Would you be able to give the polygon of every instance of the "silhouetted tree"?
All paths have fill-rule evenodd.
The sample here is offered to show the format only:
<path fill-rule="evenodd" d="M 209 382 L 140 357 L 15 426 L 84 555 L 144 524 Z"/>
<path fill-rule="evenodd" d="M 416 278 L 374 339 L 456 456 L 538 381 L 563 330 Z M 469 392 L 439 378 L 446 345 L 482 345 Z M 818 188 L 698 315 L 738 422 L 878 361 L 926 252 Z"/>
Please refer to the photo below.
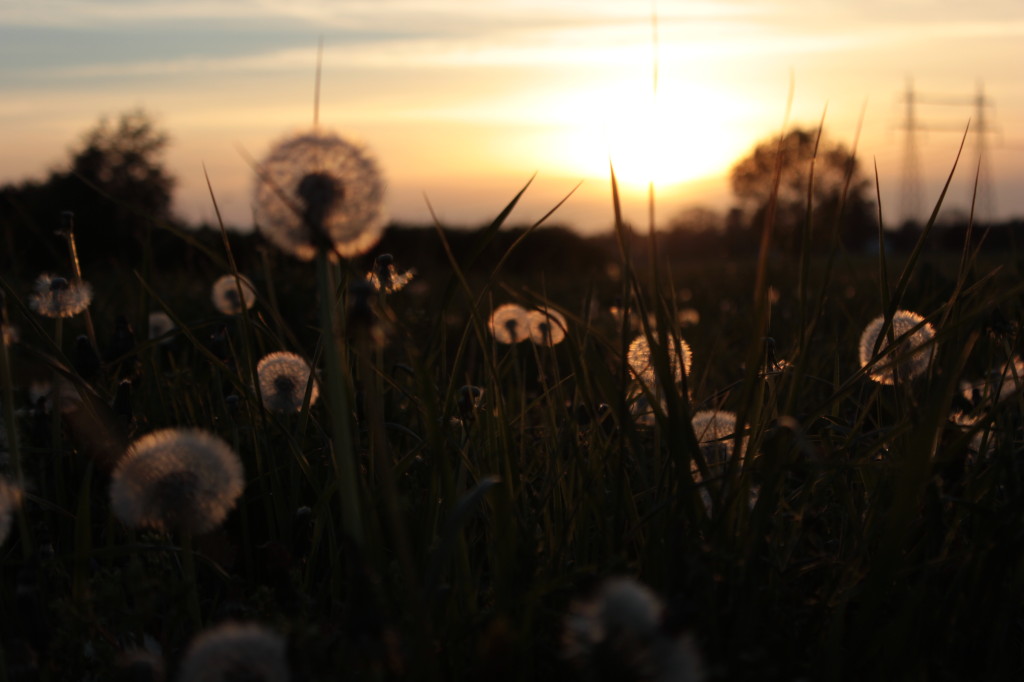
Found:
<path fill-rule="evenodd" d="M 807 219 L 808 190 L 813 162 L 813 176 L 811 224 L 811 246 L 820 248 L 830 244 L 836 229 L 847 248 L 859 249 L 865 247 L 875 235 L 875 215 L 873 201 L 869 199 L 870 183 L 860 172 L 856 158 L 842 144 L 823 141 L 818 145 L 818 132 L 813 130 L 794 129 L 780 139 L 767 140 L 758 144 L 751 154 L 737 163 L 731 171 L 732 187 L 749 226 L 761 231 L 767 219 L 775 186 L 776 172 L 779 179 L 775 205 L 773 243 L 789 251 L 797 247 L 800 234 Z M 842 199 L 846 187 L 845 205 Z"/>
<path fill-rule="evenodd" d="M 53 171 L 45 182 L 28 182 L 0 187 L 0 217 L 12 257 L 46 267 L 44 260 L 65 252 L 53 235 L 61 226 L 61 213 L 71 210 L 75 215 L 80 257 L 85 261 L 116 260 L 129 265 L 135 264 L 153 225 L 173 222 L 170 207 L 174 180 L 165 169 L 162 158 L 168 143 L 168 135 L 157 128 L 151 116 L 140 109 L 122 113 L 115 122 L 104 118 L 83 136 L 81 146 L 73 150 L 68 167 Z"/>

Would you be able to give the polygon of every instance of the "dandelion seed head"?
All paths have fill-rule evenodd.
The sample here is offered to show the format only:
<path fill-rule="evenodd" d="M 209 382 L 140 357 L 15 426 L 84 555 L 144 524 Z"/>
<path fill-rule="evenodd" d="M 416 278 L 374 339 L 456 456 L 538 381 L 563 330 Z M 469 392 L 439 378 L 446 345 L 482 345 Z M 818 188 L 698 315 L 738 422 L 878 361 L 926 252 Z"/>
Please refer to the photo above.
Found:
<path fill-rule="evenodd" d="M 694 682 L 703 679 L 701 660 L 691 638 L 666 632 L 663 626 L 665 608 L 658 596 L 646 586 L 631 578 L 613 578 L 605 581 L 591 598 L 573 600 L 563 621 L 562 654 L 575 665 L 592 673 L 596 679 L 614 679 L 655 680 L 661 682 Z"/>
<path fill-rule="evenodd" d="M 140 438 L 130 445 L 113 472 L 110 493 L 112 511 L 119 520 L 130 527 L 151 527 L 160 530 L 181 530 L 196 533 L 208 532 L 219 526 L 234 507 L 244 488 L 244 475 L 240 459 L 222 439 L 205 431 L 186 428 L 171 428 L 156 431 Z"/>
<path fill-rule="evenodd" d="M 983 379 L 971 382 L 961 382 L 960 386 L 962 395 L 969 401 L 976 403 L 992 400 L 999 402 L 1017 394 L 1024 385 L 1024 361 L 1019 357 L 1013 357 L 1002 366 L 1001 370 L 993 370 Z"/>
<path fill-rule="evenodd" d="M 259 166 L 259 176 L 255 192 L 256 219 L 259 229 L 280 249 L 302 260 L 311 260 L 319 249 L 327 248 L 343 257 L 352 257 L 366 252 L 378 241 L 386 221 L 383 205 L 384 183 L 376 163 L 365 149 L 330 132 L 312 131 L 288 137 L 276 144 Z"/>
<path fill-rule="evenodd" d="M 170 343 L 174 340 L 169 334 L 176 328 L 170 317 L 164 311 L 152 311 L 148 317 L 148 339 L 153 340 L 160 339 L 160 344 L 166 344 Z"/>
<path fill-rule="evenodd" d="M 497 342 L 507 345 L 515 344 L 530 338 L 530 330 L 527 312 L 522 306 L 514 303 L 506 303 L 495 308 L 490 318 L 489 324 L 491 332 Z"/>
<path fill-rule="evenodd" d="M 30 307 L 41 316 L 52 318 L 66 318 L 75 316 L 85 311 L 91 303 L 93 293 L 90 284 L 80 280 L 68 280 L 64 278 L 50 274 L 42 274 L 37 279 L 34 287 L 34 291 L 29 298 Z"/>
<path fill-rule="evenodd" d="M 257 371 L 263 403 L 268 410 L 281 413 L 293 413 L 301 410 L 311 372 L 310 368 L 304 359 L 294 353 L 279 351 L 265 356 L 258 362 Z M 310 406 L 317 401 L 319 393 L 318 383 L 314 380 L 310 396 Z"/>
<path fill-rule="evenodd" d="M 629 407 L 629 411 L 636 425 L 647 428 L 651 428 L 655 426 L 657 419 L 655 407 L 648 392 L 639 383 L 631 383 L 627 395 L 627 403 Z M 663 395 L 657 395 L 657 404 L 662 414 L 667 413 L 667 403 Z"/>
<path fill-rule="evenodd" d="M 591 657 L 596 648 L 612 637 L 640 642 L 652 639 L 660 626 L 663 613 L 663 606 L 657 596 L 645 586 L 630 578 L 614 578 L 605 581 L 597 592 L 590 598 L 573 601 L 564 620 L 563 651 L 568 658 Z"/>
<path fill-rule="evenodd" d="M 182 660 L 177 679 L 181 682 L 224 682 L 238 680 L 257 682 L 287 682 L 290 678 L 287 660 L 286 643 L 282 637 L 261 625 L 246 623 L 228 622 L 202 632 L 192 640 Z"/>
<path fill-rule="evenodd" d="M 211 300 L 218 311 L 225 315 L 239 315 L 243 310 L 252 308 L 256 299 L 256 289 L 249 278 L 239 274 L 237 282 L 234 274 L 226 274 L 216 280 L 211 291 Z M 239 295 L 239 287 L 243 295 L 241 301 Z"/>
<path fill-rule="evenodd" d="M 627 351 L 627 362 L 635 378 L 650 388 L 657 384 L 657 378 L 649 343 L 646 335 L 641 334 L 632 341 Z M 685 339 L 679 338 L 679 345 L 682 356 L 682 362 L 680 362 L 679 354 L 675 352 L 675 345 L 673 340 L 669 345 L 668 351 L 670 370 L 675 382 L 682 382 L 683 373 L 689 374 L 692 363 L 692 352 Z"/>
<path fill-rule="evenodd" d="M 963 431 L 969 431 L 976 428 L 980 424 L 984 425 L 972 435 L 970 442 L 970 449 L 974 455 L 984 455 L 991 454 L 995 449 L 995 434 L 993 430 L 994 425 L 989 418 L 974 414 L 954 410 L 950 415 L 950 421 Z"/>
<path fill-rule="evenodd" d="M 402 290 L 413 278 L 416 271 L 411 269 L 404 272 L 398 272 L 394 264 L 394 260 L 391 254 L 386 253 L 378 256 L 375 260 L 373 269 L 367 274 L 366 278 L 376 291 L 390 294 Z"/>
<path fill-rule="evenodd" d="M 721 410 L 703 410 L 695 413 L 692 418 L 692 425 L 710 476 L 715 479 L 724 474 L 728 461 L 733 455 L 736 425 L 736 415 L 732 412 Z M 690 464 L 695 481 L 700 482 L 702 476 L 695 461 Z"/>
<path fill-rule="evenodd" d="M 456 399 L 457 407 L 464 418 L 471 418 L 479 409 L 483 401 L 485 390 L 479 386 L 471 385 L 463 385 L 459 390 Z"/>
<path fill-rule="evenodd" d="M 868 376 L 875 382 L 886 385 L 892 385 L 896 382 L 894 374 L 898 373 L 901 380 L 912 379 L 923 374 L 927 369 L 933 354 L 933 346 L 930 342 L 935 338 L 935 331 L 931 324 L 925 322 L 922 316 L 908 310 L 897 310 L 892 319 L 892 334 L 897 346 L 889 352 L 890 343 L 887 334 L 878 345 L 878 355 L 886 355 L 869 367 Z M 871 363 L 875 347 L 884 322 L 884 316 L 879 316 L 870 322 L 862 334 L 859 345 L 860 364 L 864 368 Z M 922 325 L 915 331 L 911 332 L 917 325 Z"/>
<path fill-rule="evenodd" d="M 562 342 L 566 336 L 567 330 L 565 318 L 557 311 L 545 308 L 527 311 L 527 324 L 530 340 L 535 344 L 541 346 L 554 346 Z"/>

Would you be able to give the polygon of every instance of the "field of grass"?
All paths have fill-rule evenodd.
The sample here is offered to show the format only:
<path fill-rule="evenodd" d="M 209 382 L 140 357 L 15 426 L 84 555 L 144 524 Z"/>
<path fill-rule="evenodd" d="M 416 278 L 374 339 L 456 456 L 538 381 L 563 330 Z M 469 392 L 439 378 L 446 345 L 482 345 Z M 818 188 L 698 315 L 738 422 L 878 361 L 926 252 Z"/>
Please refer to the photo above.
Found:
<path fill-rule="evenodd" d="M 208 269 L 228 275 L 228 302 L 246 295 L 242 274 L 253 282 L 254 306 L 223 315 L 209 299 L 214 278 L 121 270 L 80 273 L 95 289 L 90 307 L 66 319 L 40 316 L 30 301 L 31 283 L 4 281 L 3 401 L 5 434 L 0 491 L 0 680 L 193 679 L 194 666 L 235 670 L 209 679 L 526 680 L 1010 680 L 1024 674 L 1024 434 L 1020 378 L 1021 264 L 1016 257 L 926 256 L 774 255 L 747 261 L 639 262 L 620 223 L 621 252 L 608 272 L 539 271 L 532 277 L 504 277 L 504 257 L 480 262 L 511 204 L 460 258 L 389 293 L 366 283 L 373 258 L 300 263 L 270 250 L 251 271 L 238 273 L 230 248 L 208 253 Z M 233 495 L 230 470 L 140 474 L 144 511 L 130 510 L 125 452 L 148 433 L 190 427 L 216 436 L 241 462 L 244 493 Z M 541 337 L 504 344 L 489 323 L 493 309 L 510 302 L 564 317 L 565 339 L 551 346 Z M 314 369 L 312 381 L 261 384 L 257 363 L 277 350 L 294 352 Z M 922 346 L 896 342 L 898 310 L 913 310 L 925 319 L 910 331 L 933 330 Z M 693 415 L 711 409 L 736 415 L 722 437 L 694 427 Z M 886 322 L 861 363 L 862 331 L 879 315 Z M 628 356 L 637 336 L 647 340 L 649 367 Z M 148 312 L 165 312 L 174 327 L 156 334 Z M 693 351 L 690 370 L 676 376 L 683 341 Z M 270 399 L 276 390 L 298 400 L 290 411 Z M 171 447 L 220 458 L 188 440 Z M 54 268 L 77 286 L 71 259 Z"/>

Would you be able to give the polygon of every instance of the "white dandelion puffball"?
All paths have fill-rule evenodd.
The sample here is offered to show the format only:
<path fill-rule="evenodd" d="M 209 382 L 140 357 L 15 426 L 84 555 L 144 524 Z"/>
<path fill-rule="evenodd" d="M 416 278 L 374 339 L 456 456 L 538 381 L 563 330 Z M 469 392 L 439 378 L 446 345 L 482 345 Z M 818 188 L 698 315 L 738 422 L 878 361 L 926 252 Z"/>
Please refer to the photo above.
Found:
<path fill-rule="evenodd" d="M 174 338 L 169 334 L 176 329 L 176 327 L 169 315 L 162 311 L 152 311 L 148 317 L 148 339 L 153 340 L 159 339 L 159 343 L 164 344 L 168 344 L 172 342 Z"/>
<path fill-rule="evenodd" d="M 272 353 L 262 358 L 257 365 L 257 371 L 263 405 L 269 410 L 281 413 L 293 413 L 301 410 L 311 373 L 310 367 L 305 360 L 295 353 L 281 351 Z M 317 383 L 314 379 L 311 390 L 309 405 L 313 404 L 318 400 L 319 391 Z"/>
<path fill-rule="evenodd" d="M 237 281 L 234 274 L 226 274 L 216 280 L 211 291 L 211 300 L 218 311 L 225 315 L 238 315 L 245 309 L 251 309 L 256 299 L 256 291 L 252 281 L 239 273 Z M 238 294 L 241 289 L 241 300 Z"/>
<path fill-rule="evenodd" d="M 695 682 L 704 679 L 701 659 L 691 637 L 667 632 L 663 627 L 665 609 L 659 597 L 643 584 L 631 578 L 613 578 L 605 581 L 591 598 L 572 601 L 563 622 L 563 655 L 576 665 L 592 673 L 595 679 L 641 679 L 662 682 Z"/>
<path fill-rule="evenodd" d="M 215 435 L 199 429 L 183 428 L 168 428 L 150 433 L 130 445 L 113 472 L 110 493 L 112 511 L 119 520 L 131 527 L 151 527 L 162 530 L 181 530 L 197 533 L 207 532 L 219 526 L 234 507 L 244 488 L 244 474 L 240 459 L 227 443 Z"/>
<path fill-rule="evenodd" d="M 646 336 L 641 334 L 631 342 L 627 352 L 627 362 L 632 372 L 637 379 L 649 387 L 655 386 L 657 379 L 649 342 Z M 683 373 L 689 374 L 692 363 L 692 352 L 690 347 L 684 339 L 679 338 L 679 346 L 682 356 L 682 362 L 676 350 L 674 340 L 669 339 L 668 356 L 670 368 L 674 381 L 678 382 L 682 381 Z"/>
<path fill-rule="evenodd" d="M 545 308 L 527 311 L 527 324 L 530 340 L 535 344 L 541 346 L 554 346 L 562 342 L 566 336 L 567 330 L 565 318 L 557 311 Z"/>
<path fill-rule="evenodd" d="M 657 596 L 645 586 L 630 578 L 614 578 L 605 581 L 595 595 L 588 599 L 572 601 L 564 621 L 563 649 L 568 658 L 592 656 L 595 649 L 611 636 L 640 642 L 652 640 L 660 627 L 663 613 L 663 605 Z"/>
<path fill-rule="evenodd" d="M 518 343 L 530 338 L 530 330 L 527 312 L 522 306 L 514 303 L 506 303 L 495 308 L 490 318 L 489 323 L 490 330 L 496 341 L 503 344 L 510 345 Z"/>
<path fill-rule="evenodd" d="M 21 502 L 22 492 L 20 488 L 10 483 L 4 478 L 0 476 L 0 545 L 5 541 L 10 531 L 12 523 L 14 511 L 19 507 Z"/>
<path fill-rule="evenodd" d="M 330 132 L 312 131 L 288 137 L 276 144 L 259 165 L 255 197 L 256 225 L 278 248 L 302 260 L 311 260 L 321 248 L 346 258 L 365 253 L 377 243 L 387 220 L 383 205 L 384 183 L 376 161 L 362 148 Z"/>
<path fill-rule="evenodd" d="M 181 663 L 177 678 L 178 682 L 222 682 L 226 680 L 249 680 L 261 682 L 286 682 L 290 679 L 285 639 L 260 624 L 227 622 L 198 634 L 190 643 Z"/>
<path fill-rule="evenodd" d="M 734 412 L 720 410 L 703 410 L 695 413 L 692 418 L 692 425 L 710 476 L 715 479 L 724 474 L 726 466 L 733 453 L 737 418 Z M 690 468 L 696 482 L 700 482 L 701 477 L 697 463 L 693 461 Z M 746 441 L 744 438 L 744 450 Z"/>
<path fill-rule="evenodd" d="M 913 379 L 926 371 L 933 354 L 933 340 L 936 332 L 930 323 L 925 323 L 922 316 L 908 310 L 898 310 L 894 315 L 891 329 L 896 346 L 890 350 L 888 335 L 878 344 L 878 355 L 886 355 L 869 368 L 868 375 L 872 380 L 881 384 L 892 385 L 896 382 L 894 375 L 898 372 L 900 380 Z M 870 322 L 862 334 L 859 345 L 859 357 L 862 368 L 868 366 L 874 356 L 874 351 L 884 320 L 884 316 L 879 316 Z M 915 331 L 911 332 L 917 325 L 922 325 Z"/>
<path fill-rule="evenodd" d="M 80 280 L 70 280 L 51 274 L 43 274 L 38 277 L 34 286 L 34 291 L 29 298 L 30 307 L 37 313 L 45 317 L 56 318 L 63 318 L 72 317 L 85 311 L 91 303 L 92 297 L 92 287 L 87 283 Z"/>

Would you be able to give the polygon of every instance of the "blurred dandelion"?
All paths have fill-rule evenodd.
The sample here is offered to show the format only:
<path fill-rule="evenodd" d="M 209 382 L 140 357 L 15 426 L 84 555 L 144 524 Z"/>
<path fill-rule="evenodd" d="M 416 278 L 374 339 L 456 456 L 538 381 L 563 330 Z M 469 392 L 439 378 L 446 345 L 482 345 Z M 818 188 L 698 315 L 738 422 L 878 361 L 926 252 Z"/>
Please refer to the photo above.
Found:
<path fill-rule="evenodd" d="M 29 298 L 30 307 L 37 313 L 45 317 L 56 318 L 65 318 L 77 315 L 86 310 L 92 301 L 92 287 L 87 283 L 80 280 L 70 280 L 50 274 L 43 274 L 38 277 L 34 286 L 34 291 Z"/>
<path fill-rule="evenodd" d="M 243 468 L 237 454 L 220 438 L 203 430 L 187 428 L 168 428 L 150 433 L 131 444 L 113 472 L 110 493 L 112 511 L 119 520 L 131 527 L 151 527 L 161 530 L 180 530 L 191 533 L 203 533 L 219 527 L 244 490 Z"/>
<path fill-rule="evenodd" d="M 174 338 L 169 334 L 176 329 L 176 328 L 171 318 L 164 311 L 152 311 L 148 317 L 148 338 L 151 340 L 158 340 L 162 344 L 168 344 L 172 342 Z"/>
<path fill-rule="evenodd" d="M 860 339 L 859 350 L 860 363 L 862 367 L 867 367 L 875 356 L 874 349 L 878 344 L 878 356 L 885 355 L 881 360 L 877 361 L 869 368 L 868 375 L 873 381 L 887 385 L 894 385 L 897 372 L 901 380 L 911 379 L 925 373 L 933 354 L 933 347 L 931 343 L 935 336 L 935 331 L 931 324 L 925 322 L 922 316 L 908 310 L 897 310 L 892 319 L 892 334 L 895 341 L 895 348 L 890 349 L 888 337 L 878 343 L 878 337 L 884 322 L 884 316 L 880 316 L 871 321 L 865 329 Z"/>
<path fill-rule="evenodd" d="M 234 274 L 226 274 L 216 280 L 211 291 L 211 300 L 218 311 L 225 315 L 239 315 L 243 310 L 252 308 L 256 299 L 256 291 L 251 281 L 243 275 L 239 274 L 237 282 Z M 239 297 L 239 289 L 241 289 L 242 298 Z"/>
<path fill-rule="evenodd" d="M 694 413 L 692 420 L 692 425 L 711 479 L 718 478 L 724 474 L 727 464 L 733 453 L 736 427 L 736 415 L 732 412 L 721 410 L 704 410 Z M 691 469 L 696 482 L 701 482 L 701 475 L 696 463 L 691 461 Z"/>
<path fill-rule="evenodd" d="M 302 260 L 312 260 L 318 250 L 325 250 L 347 258 L 365 253 L 378 241 L 386 220 L 383 204 L 384 184 L 376 163 L 364 149 L 332 133 L 317 130 L 291 136 L 277 143 L 258 167 L 258 180 L 255 192 L 256 221 L 260 230 L 280 249 Z"/>
<path fill-rule="evenodd" d="M 396 292 L 404 288 L 414 277 L 416 271 L 411 269 L 403 272 L 398 272 L 394 264 L 394 260 L 392 254 L 382 254 L 375 259 L 374 267 L 367 275 L 367 279 L 376 291 L 388 294 Z"/>
<path fill-rule="evenodd" d="M 691 460 L 691 474 L 695 483 L 699 484 L 699 493 L 708 515 L 712 514 L 714 504 L 710 490 L 722 490 L 721 484 L 730 460 L 734 453 L 736 425 L 737 418 L 734 412 L 720 410 L 704 410 L 693 414 L 692 424 L 709 477 L 707 481 L 704 480 L 698 464 L 695 460 Z M 748 505 L 752 509 L 759 497 L 760 486 L 751 483 L 748 492 Z M 745 456 L 749 437 L 743 437 L 741 445 L 740 466 Z"/>
<path fill-rule="evenodd" d="M 632 341 L 627 352 L 627 362 L 636 379 L 650 388 L 658 384 L 648 339 L 645 335 L 641 334 Z M 679 354 L 675 352 L 674 342 L 671 342 L 668 351 L 670 370 L 675 382 L 682 382 L 683 372 L 689 374 L 692 362 L 692 351 L 684 339 L 679 338 L 679 346 L 682 356 L 681 363 Z"/>
<path fill-rule="evenodd" d="M 700 315 L 698 310 L 691 307 L 678 310 L 677 319 L 681 327 L 698 325 L 700 321 Z"/>
<path fill-rule="evenodd" d="M 969 401 L 975 404 L 991 400 L 998 402 L 1016 394 L 1024 384 L 1024 361 L 1019 357 L 1014 357 L 1003 365 L 1002 369 L 990 372 L 986 378 L 972 382 L 961 382 L 960 386 L 962 395 Z"/>
<path fill-rule="evenodd" d="M 565 318 L 557 311 L 545 308 L 527 311 L 527 325 L 531 341 L 536 345 L 545 346 L 554 346 L 562 342 L 566 336 L 567 328 Z"/>
<path fill-rule="evenodd" d="M 960 411 L 952 411 L 949 420 L 964 433 L 974 431 L 969 444 L 971 455 L 987 455 L 992 453 L 996 447 L 994 425 L 989 418 Z M 973 460 L 974 456 L 969 458 Z"/>
<path fill-rule="evenodd" d="M 249 680 L 261 682 L 286 682 L 290 677 L 287 660 L 286 643 L 282 637 L 259 624 L 227 622 L 204 631 L 192 639 L 181 663 L 177 678 L 181 682 L 220 682 L 230 680 Z"/>
<path fill-rule="evenodd" d="M 562 648 L 564 657 L 588 673 L 588 678 L 607 680 L 653 680 L 661 682 L 690 682 L 704 679 L 701 658 L 690 636 L 668 632 L 664 627 L 665 610 L 661 600 L 649 589 L 632 578 L 615 578 L 604 581 L 593 597 L 573 601 L 563 622 Z"/>
<path fill-rule="evenodd" d="M 84 402 L 83 397 L 78 387 L 72 382 L 61 376 L 56 380 L 56 390 L 53 389 L 54 384 L 48 381 L 34 381 L 30 383 L 28 391 L 30 403 L 35 407 L 41 408 L 44 413 L 51 414 L 55 400 L 61 414 L 69 414 L 79 410 Z"/>
<path fill-rule="evenodd" d="M 143 648 L 131 648 L 123 651 L 116 656 L 113 663 L 113 667 L 116 672 L 111 679 L 121 682 L 135 681 L 140 682 L 163 682 L 166 678 L 166 668 L 163 658 L 159 653 Z M 146 634 L 145 639 L 151 641 L 151 637 Z"/>
<path fill-rule="evenodd" d="M 0 337 L 5 345 L 10 346 L 19 342 L 20 340 L 20 333 L 17 327 L 8 323 L 2 323 L 2 334 Z"/>
<path fill-rule="evenodd" d="M 489 324 L 491 332 L 497 342 L 508 345 L 515 344 L 530 338 L 530 330 L 527 312 L 522 306 L 514 303 L 506 303 L 495 308 L 490 318 Z"/>
<path fill-rule="evenodd" d="M 639 384 L 632 384 L 627 394 L 627 403 L 631 415 L 638 426 L 647 427 L 653 427 L 656 422 L 656 412 L 647 391 Z M 659 395 L 657 401 L 662 414 L 667 413 L 667 404 L 663 395 Z"/>
<path fill-rule="evenodd" d="M 257 365 L 257 370 L 263 404 L 269 410 L 281 413 L 293 413 L 301 410 L 311 373 L 309 365 L 298 354 L 281 351 L 272 353 L 262 358 Z M 318 400 L 319 389 L 315 379 L 311 389 L 309 405 L 314 404 Z"/>
<path fill-rule="evenodd" d="M 458 391 L 456 402 L 459 411 L 464 419 L 472 419 L 482 404 L 485 391 L 483 388 L 473 385 L 463 385 Z"/>
<path fill-rule="evenodd" d="M 509 345 L 523 341 L 529 338 L 529 323 L 526 313 L 526 309 L 516 303 L 505 303 L 496 307 L 494 312 L 490 313 L 490 334 L 494 335 L 495 341 Z"/>
<path fill-rule="evenodd" d="M 0 545 L 5 541 L 10 531 L 13 517 L 13 513 L 21 504 L 22 493 L 21 488 L 9 482 L 4 477 L 0 476 Z"/>

